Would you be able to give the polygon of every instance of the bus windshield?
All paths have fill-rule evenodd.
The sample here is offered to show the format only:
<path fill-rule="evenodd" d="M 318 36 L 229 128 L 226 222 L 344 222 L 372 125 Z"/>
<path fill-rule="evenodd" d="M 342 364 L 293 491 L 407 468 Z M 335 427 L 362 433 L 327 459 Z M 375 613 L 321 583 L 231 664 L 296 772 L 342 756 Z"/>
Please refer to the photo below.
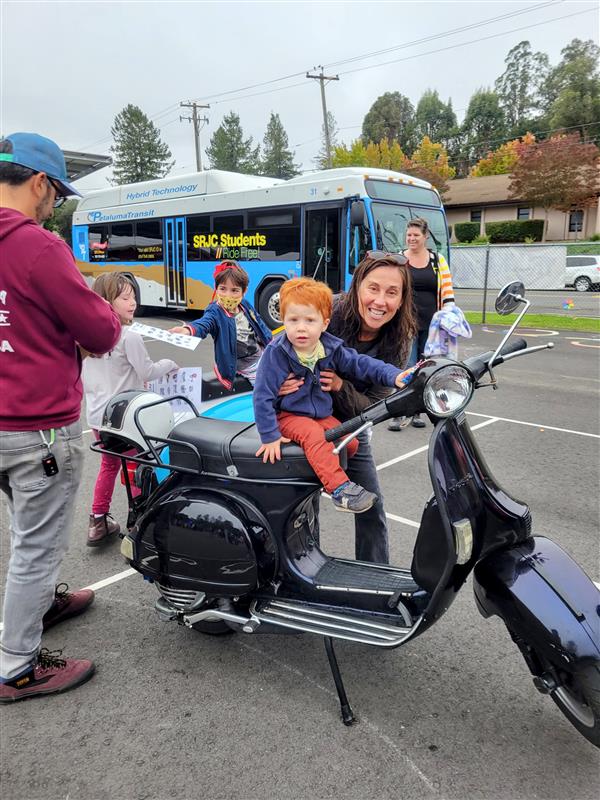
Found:
<path fill-rule="evenodd" d="M 442 209 L 416 207 L 387 203 L 374 202 L 371 206 L 374 220 L 377 247 L 390 252 L 400 252 L 406 248 L 405 239 L 406 228 L 410 219 L 417 217 L 424 218 L 428 223 L 430 230 L 430 235 L 427 243 L 428 247 L 443 254 L 448 261 L 449 257 L 449 245 L 444 214 Z"/>

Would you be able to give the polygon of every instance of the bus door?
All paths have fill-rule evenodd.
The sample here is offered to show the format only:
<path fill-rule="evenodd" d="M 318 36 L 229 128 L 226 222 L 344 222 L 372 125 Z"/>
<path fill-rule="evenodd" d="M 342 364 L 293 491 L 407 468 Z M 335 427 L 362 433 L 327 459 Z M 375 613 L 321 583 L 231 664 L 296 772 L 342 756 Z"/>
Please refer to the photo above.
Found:
<path fill-rule="evenodd" d="M 187 307 L 186 278 L 186 248 L 185 217 L 165 219 L 165 276 L 166 298 L 168 306 Z"/>
<path fill-rule="evenodd" d="M 303 256 L 303 275 L 327 283 L 335 294 L 344 289 L 342 264 L 343 252 L 341 234 L 342 228 L 342 204 L 334 205 L 305 206 Z"/>

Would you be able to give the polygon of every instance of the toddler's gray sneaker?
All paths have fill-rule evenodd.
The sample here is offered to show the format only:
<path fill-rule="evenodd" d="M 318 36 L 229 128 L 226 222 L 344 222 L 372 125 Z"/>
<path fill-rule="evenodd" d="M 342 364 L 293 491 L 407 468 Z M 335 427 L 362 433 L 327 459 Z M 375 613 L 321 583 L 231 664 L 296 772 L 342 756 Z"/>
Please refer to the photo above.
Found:
<path fill-rule="evenodd" d="M 347 482 L 337 489 L 332 495 L 332 499 L 336 510 L 346 512 L 358 514 L 367 511 L 373 506 L 377 499 L 377 495 L 352 482 Z"/>

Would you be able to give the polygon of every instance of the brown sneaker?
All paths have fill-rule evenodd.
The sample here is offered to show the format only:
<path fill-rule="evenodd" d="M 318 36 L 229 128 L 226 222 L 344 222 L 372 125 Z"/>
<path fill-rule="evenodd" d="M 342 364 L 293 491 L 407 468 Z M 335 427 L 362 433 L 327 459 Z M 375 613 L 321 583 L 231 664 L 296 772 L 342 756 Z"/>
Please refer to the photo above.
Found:
<path fill-rule="evenodd" d="M 7 682 L 0 684 L 0 705 L 39 696 L 64 692 L 76 687 L 88 680 L 94 674 L 95 666 L 92 661 L 83 659 L 61 658 L 62 650 L 50 652 L 47 648 L 42 648 L 38 656 L 37 663 L 30 670 Z"/>
<path fill-rule="evenodd" d="M 67 619 L 78 615 L 82 613 L 91 605 L 94 600 L 94 592 L 90 589 L 83 589 L 77 592 L 70 593 L 68 590 L 68 584 L 63 583 L 56 585 L 55 592 L 55 598 L 50 608 L 43 618 L 43 630 L 45 631 L 54 625 Z"/>
<path fill-rule="evenodd" d="M 113 535 L 120 533 L 120 527 L 118 523 L 114 521 L 110 514 L 105 514 L 100 517 L 96 517 L 92 514 L 89 519 L 89 524 L 87 542 L 87 546 L 94 547 L 101 545 L 108 541 Z"/>

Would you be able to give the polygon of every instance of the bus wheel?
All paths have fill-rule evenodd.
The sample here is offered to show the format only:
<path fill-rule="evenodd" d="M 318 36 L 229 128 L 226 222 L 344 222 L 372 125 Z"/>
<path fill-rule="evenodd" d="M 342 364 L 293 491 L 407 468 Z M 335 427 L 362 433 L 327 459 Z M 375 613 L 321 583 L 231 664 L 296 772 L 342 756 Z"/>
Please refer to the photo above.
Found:
<path fill-rule="evenodd" d="M 279 292 L 282 281 L 272 281 L 267 284 L 261 292 L 258 301 L 258 312 L 265 322 L 272 330 L 281 326 L 282 322 L 279 306 Z"/>

